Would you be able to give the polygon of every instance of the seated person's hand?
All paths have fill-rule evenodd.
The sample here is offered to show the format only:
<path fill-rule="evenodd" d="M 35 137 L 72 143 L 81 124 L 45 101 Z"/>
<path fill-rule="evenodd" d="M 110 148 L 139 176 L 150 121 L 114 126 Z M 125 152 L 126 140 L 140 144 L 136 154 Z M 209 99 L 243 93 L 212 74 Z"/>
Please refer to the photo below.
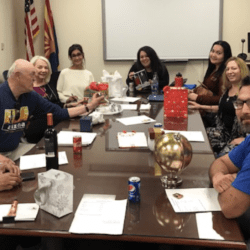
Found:
<path fill-rule="evenodd" d="M 84 98 L 78 101 L 77 104 L 78 105 L 82 105 L 88 103 L 88 98 L 84 97 Z"/>
<path fill-rule="evenodd" d="M 100 95 L 97 93 L 95 93 L 92 97 L 91 101 L 88 105 L 90 109 L 94 109 L 98 106 L 99 106 L 100 103 L 103 99 L 104 101 L 104 95 Z"/>
<path fill-rule="evenodd" d="M 21 177 L 18 175 L 17 174 L 8 172 L 9 173 L 6 173 L 0 174 L 0 191 L 7 190 L 9 190 L 18 185 L 22 182 Z"/>
<path fill-rule="evenodd" d="M 189 104 L 188 108 L 191 109 L 200 109 L 201 107 L 201 105 L 193 101 L 188 101 L 188 106 Z"/>
<path fill-rule="evenodd" d="M 77 96 L 70 96 L 66 101 L 66 105 L 68 103 L 75 102 L 79 99 L 78 98 Z"/>
<path fill-rule="evenodd" d="M 18 166 L 16 166 L 14 162 L 10 159 L 0 154 L 0 174 L 5 173 L 7 171 L 11 173 L 16 173 L 14 174 L 20 175 L 20 170 Z"/>
<path fill-rule="evenodd" d="M 192 101 L 196 101 L 196 100 L 198 96 L 197 94 L 193 93 L 189 93 L 188 95 L 188 99 Z"/>
<path fill-rule="evenodd" d="M 136 72 L 130 72 L 129 75 L 129 79 L 132 80 L 133 80 L 134 76 L 134 73 Z"/>
<path fill-rule="evenodd" d="M 78 105 L 82 105 L 88 103 L 89 98 L 88 97 L 84 97 L 84 98 L 76 102 L 73 102 L 66 104 L 66 108 L 70 108 L 80 106 Z"/>
<path fill-rule="evenodd" d="M 231 141 L 230 144 L 234 145 L 238 145 L 246 138 L 243 137 L 239 137 L 241 138 L 237 138 Z"/>
<path fill-rule="evenodd" d="M 221 193 L 227 190 L 231 185 L 231 184 L 235 179 L 237 174 L 236 173 L 232 174 L 227 174 L 225 175 L 221 173 L 217 173 L 219 174 L 214 175 L 213 180 L 212 178 L 213 186 L 219 193 Z"/>

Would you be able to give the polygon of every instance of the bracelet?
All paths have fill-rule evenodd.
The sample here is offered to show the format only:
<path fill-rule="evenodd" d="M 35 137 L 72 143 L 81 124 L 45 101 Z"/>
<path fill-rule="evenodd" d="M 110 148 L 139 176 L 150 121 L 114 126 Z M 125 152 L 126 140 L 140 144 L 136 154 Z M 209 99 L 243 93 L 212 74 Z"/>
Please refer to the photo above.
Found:
<path fill-rule="evenodd" d="M 89 107 L 88 109 L 87 104 L 85 104 L 85 108 L 88 113 L 89 111 Z"/>

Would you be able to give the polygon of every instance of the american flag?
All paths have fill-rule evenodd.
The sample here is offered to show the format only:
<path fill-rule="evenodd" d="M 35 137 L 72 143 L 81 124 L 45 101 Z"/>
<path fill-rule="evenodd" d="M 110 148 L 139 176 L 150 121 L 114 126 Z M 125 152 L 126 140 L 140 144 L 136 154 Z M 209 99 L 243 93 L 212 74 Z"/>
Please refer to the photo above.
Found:
<path fill-rule="evenodd" d="M 26 57 L 28 61 L 35 55 L 33 43 L 33 40 L 38 33 L 39 33 L 39 28 L 38 21 L 34 4 L 33 0 L 25 0 L 25 39 L 26 53 Z"/>
<path fill-rule="evenodd" d="M 53 73 L 54 72 L 58 71 L 59 61 L 59 51 L 57 42 L 57 38 L 55 28 L 52 11 L 51 9 L 49 0 L 45 0 L 44 23 L 44 50 L 45 56 L 50 62 Z"/>

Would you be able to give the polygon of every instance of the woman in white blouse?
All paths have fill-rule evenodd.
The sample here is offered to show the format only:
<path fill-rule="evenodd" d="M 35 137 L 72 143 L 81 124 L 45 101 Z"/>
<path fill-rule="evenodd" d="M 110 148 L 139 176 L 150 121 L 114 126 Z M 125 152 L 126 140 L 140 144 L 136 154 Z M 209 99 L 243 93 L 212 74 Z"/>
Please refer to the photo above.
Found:
<path fill-rule="evenodd" d="M 86 69 L 84 69 L 84 53 L 82 47 L 78 44 L 74 44 L 69 48 L 68 52 L 68 56 L 72 62 L 72 66 L 69 68 L 63 69 L 60 74 L 58 80 L 57 85 L 57 89 L 60 100 L 64 104 L 70 96 L 74 96 L 76 100 L 78 99 L 79 100 L 83 99 L 84 95 L 84 91 L 87 86 L 89 86 L 90 83 L 94 81 L 94 78 L 92 73 Z"/>

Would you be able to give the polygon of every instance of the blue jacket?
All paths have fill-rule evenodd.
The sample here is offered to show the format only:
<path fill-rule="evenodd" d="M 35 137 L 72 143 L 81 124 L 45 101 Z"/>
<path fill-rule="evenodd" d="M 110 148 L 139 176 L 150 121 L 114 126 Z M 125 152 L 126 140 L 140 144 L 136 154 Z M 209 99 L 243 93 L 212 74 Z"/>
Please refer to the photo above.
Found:
<path fill-rule="evenodd" d="M 5 152 L 14 150 L 18 145 L 26 125 L 31 116 L 37 116 L 35 117 L 43 116 L 47 113 L 53 113 L 54 118 L 60 121 L 67 119 L 69 119 L 69 115 L 67 109 L 63 109 L 57 105 L 50 102 L 42 97 L 34 91 L 27 93 L 21 95 L 18 100 L 16 100 L 10 89 L 7 81 L 0 85 L 0 124 L 1 128 L 0 133 L 0 152 Z"/>

